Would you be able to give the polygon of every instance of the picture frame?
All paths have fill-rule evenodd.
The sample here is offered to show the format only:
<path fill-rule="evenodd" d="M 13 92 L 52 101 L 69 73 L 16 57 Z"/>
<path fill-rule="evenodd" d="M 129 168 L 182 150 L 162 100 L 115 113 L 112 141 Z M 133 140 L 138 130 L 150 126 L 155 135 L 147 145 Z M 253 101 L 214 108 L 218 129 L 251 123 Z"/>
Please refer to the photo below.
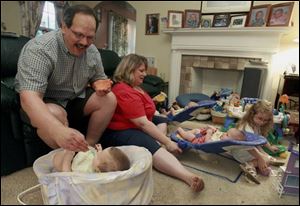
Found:
<path fill-rule="evenodd" d="M 214 15 L 202 15 L 201 18 L 201 28 L 211 28 L 213 23 Z"/>
<path fill-rule="evenodd" d="M 294 4 L 294 2 L 287 2 L 289 3 L 284 3 L 272 5 L 268 21 L 267 26 L 289 26 L 291 16 Z"/>
<path fill-rule="evenodd" d="M 168 13 L 168 28 L 182 28 L 183 22 L 183 18 L 184 12 L 182 11 L 169 10 Z"/>
<path fill-rule="evenodd" d="M 218 14 L 214 15 L 213 26 L 214 27 L 228 27 L 230 19 L 230 14 L 228 13 L 224 13 L 222 14 Z"/>
<path fill-rule="evenodd" d="M 159 13 L 154 13 L 156 14 L 146 14 L 146 21 L 145 26 L 146 24 L 145 30 L 145 34 L 148 35 L 158 35 L 159 33 Z"/>
<path fill-rule="evenodd" d="M 184 27 L 187 28 L 198 28 L 200 23 L 200 10 L 185 10 L 184 15 Z"/>
<path fill-rule="evenodd" d="M 231 16 L 230 20 L 230 24 L 229 27 L 234 28 L 238 28 L 245 27 L 247 18 L 247 15 L 233 15 L 235 16 Z"/>
<path fill-rule="evenodd" d="M 207 13 L 221 13 L 240 12 L 249 12 L 251 8 L 252 4 L 252 1 L 202 1 L 202 5 L 201 10 L 202 14 Z"/>
<path fill-rule="evenodd" d="M 247 22 L 247 26 L 250 27 L 262 27 L 267 25 L 268 19 L 271 7 L 271 4 L 264 4 L 266 5 L 253 6 L 249 14 Z"/>

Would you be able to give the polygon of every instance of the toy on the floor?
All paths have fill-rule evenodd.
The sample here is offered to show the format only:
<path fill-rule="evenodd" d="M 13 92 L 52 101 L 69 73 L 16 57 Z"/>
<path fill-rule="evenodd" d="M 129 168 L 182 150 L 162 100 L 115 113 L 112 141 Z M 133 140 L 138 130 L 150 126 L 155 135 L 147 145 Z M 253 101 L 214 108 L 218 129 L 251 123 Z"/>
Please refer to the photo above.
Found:
<path fill-rule="evenodd" d="M 288 157 L 287 156 L 287 152 L 285 146 L 284 146 L 280 144 L 279 145 L 279 140 L 278 136 L 274 135 L 274 134 L 271 130 L 268 134 L 267 139 L 270 144 L 275 145 L 277 146 L 278 150 L 279 151 L 273 152 L 267 148 L 265 147 L 263 147 L 263 150 L 270 155 L 273 156 L 284 158 Z"/>
<path fill-rule="evenodd" d="M 293 195 L 299 196 L 299 144 L 295 145 L 297 144 L 290 143 L 289 147 L 290 155 L 288 162 L 286 166 L 287 167 L 282 166 L 280 167 L 275 179 L 274 184 L 275 187 L 281 198 L 282 194 Z"/>

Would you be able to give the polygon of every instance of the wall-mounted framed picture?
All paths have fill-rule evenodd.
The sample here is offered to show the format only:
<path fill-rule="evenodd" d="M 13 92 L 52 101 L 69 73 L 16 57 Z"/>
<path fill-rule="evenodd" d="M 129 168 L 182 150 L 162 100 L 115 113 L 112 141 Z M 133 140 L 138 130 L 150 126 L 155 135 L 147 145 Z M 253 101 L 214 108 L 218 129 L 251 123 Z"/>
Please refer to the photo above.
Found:
<path fill-rule="evenodd" d="M 159 33 L 159 14 L 157 13 L 155 14 L 147 14 L 146 17 L 146 25 L 145 34 L 148 35 L 158 35 Z"/>
<path fill-rule="evenodd" d="M 252 2 L 253 1 L 202 1 L 202 9 L 201 7 L 202 14 L 207 13 L 214 13 L 241 12 L 249 12 L 251 8 Z"/>
<path fill-rule="evenodd" d="M 214 15 L 202 15 L 201 18 L 201 28 L 208 28 L 212 27 L 213 19 L 214 19 Z"/>
<path fill-rule="evenodd" d="M 266 4 L 266 5 L 253 6 L 249 14 L 247 26 L 250 27 L 261 27 L 266 26 L 268 19 L 270 11 L 271 6 L 270 4 Z"/>
<path fill-rule="evenodd" d="M 271 12 L 269 16 L 269 20 L 268 21 L 267 26 L 289 26 L 291 15 L 293 8 L 294 2 L 287 2 L 289 3 L 284 3 L 272 5 L 271 8 Z"/>
<path fill-rule="evenodd" d="M 183 15 L 184 15 L 183 11 L 181 11 L 169 10 L 168 13 L 168 27 L 171 28 L 182 28 L 183 22 Z"/>
<path fill-rule="evenodd" d="M 229 27 L 235 28 L 240 27 L 245 27 L 247 18 L 247 15 L 234 15 L 236 16 L 231 16 L 230 23 Z"/>
<path fill-rule="evenodd" d="M 185 13 L 184 18 L 185 16 L 184 27 L 187 28 L 197 28 L 199 27 L 200 19 L 200 10 L 185 10 Z"/>
<path fill-rule="evenodd" d="M 224 13 L 222 14 L 218 14 L 214 15 L 213 26 L 214 27 L 228 27 L 230 19 L 230 14 L 226 13 L 226 14 Z"/>

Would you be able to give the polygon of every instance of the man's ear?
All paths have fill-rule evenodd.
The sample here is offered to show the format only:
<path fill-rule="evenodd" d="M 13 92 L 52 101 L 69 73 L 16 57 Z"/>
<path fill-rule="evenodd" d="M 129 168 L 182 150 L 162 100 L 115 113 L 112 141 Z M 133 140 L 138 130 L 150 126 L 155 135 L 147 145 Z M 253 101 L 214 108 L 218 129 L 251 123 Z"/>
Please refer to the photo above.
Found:
<path fill-rule="evenodd" d="M 67 28 L 67 24 L 66 26 L 65 22 L 62 21 L 61 28 L 63 34 L 65 34 Z"/>

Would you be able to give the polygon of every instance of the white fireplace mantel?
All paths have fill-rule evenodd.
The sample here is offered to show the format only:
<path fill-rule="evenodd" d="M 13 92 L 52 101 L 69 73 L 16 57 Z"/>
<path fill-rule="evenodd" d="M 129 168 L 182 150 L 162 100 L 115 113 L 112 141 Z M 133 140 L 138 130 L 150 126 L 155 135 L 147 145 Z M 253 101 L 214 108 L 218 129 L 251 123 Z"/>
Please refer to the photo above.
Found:
<path fill-rule="evenodd" d="M 169 99 L 171 104 L 179 94 L 180 79 L 181 61 L 182 55 L 194 55 L 240 57 L 260 58 L 271 63 L 272 55 L 278 52 L 280 44 L 280 39 L 282 35 L 288 33 L 291 29 L 288 27 L 245 27 L 241 28 L 171 28 L 163 30 L 164 33 L 171 35 L 171 61 L 170 68 L 169 91 Z M 270 87 L 265 87 L 263 93 L 263 98 L 267 99 L 271 101 L 271 94 Z M 270 72 L 268 72 L 266 85 L 271 84 L 272 78 L 270 78 Z M 268 70 L 271 70 L 270 64 Z"/>

